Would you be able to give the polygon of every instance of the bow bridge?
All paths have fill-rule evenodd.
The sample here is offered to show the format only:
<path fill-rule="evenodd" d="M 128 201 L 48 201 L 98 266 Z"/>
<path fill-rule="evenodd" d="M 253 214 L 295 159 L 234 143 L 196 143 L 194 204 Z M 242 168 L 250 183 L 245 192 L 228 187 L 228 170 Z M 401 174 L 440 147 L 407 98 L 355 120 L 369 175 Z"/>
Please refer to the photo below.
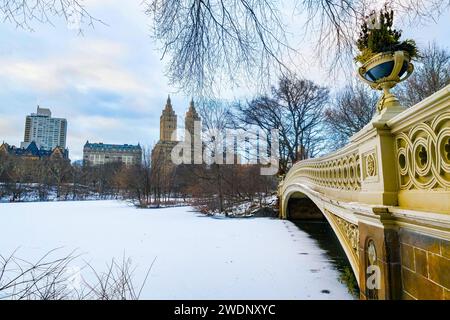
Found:
<path fill-rule="evenodd" d="M 359 284 L 362 299 L 450 299 L 450 84 L 448 86 L 409 109 L 404 109 L 398 104 L 380 111 L 368 125 L 352 137 L 349 144 L 340 150 L 324 157 L 301 161 L 293 165 L 279 186 L 280 214 L 282 218 L 296 220 L 325 218 L 330 224 L 346 253 Z"/>

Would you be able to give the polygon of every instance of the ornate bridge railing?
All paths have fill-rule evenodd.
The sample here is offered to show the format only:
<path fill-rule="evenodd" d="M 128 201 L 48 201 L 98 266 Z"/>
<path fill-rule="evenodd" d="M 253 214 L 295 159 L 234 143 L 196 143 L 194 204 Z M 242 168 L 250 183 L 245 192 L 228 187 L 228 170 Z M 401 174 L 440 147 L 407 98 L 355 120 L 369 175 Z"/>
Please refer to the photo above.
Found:
<path fill-rule="evenodd" d="M 376 119 L 353 137 L 349 145 L 334 153 L 320 158 L 300 161 L 292 167 L 279 187 L 280 195 L 284 194 L 286 187 L 294 183 L 301 183 L 324 195 L 344 201 L 358 202 L 373 205 L 400 206 L 404 208 L 421 209 L 436 212 L 450 212 L 450 85 L 414 106 L 388 119 Z"/>
<path fill-rule="evenodd" d="M 450 213 L 450 104 L 449 100 L 450 86 L 446 88 L 390 120 L 387 124 L 395 138 L 395 146 L 398 187 L 398 206 L 430 211 Z"/>
<path fill-rule="evenodd" d="M 382 111 L 365 127 L 351 138 L 347 146 L 327 156 L 298 162 L 289 171 L 279 186 L 280 214 L 281 218 L 289 218 L 296 202 L 310 199 L 330 223 L 346 252 L 360 285 L 362 298 L 419 298 L 450 299 L 450 204 L 450 84 L 443 89 L 408 109 L 395 105 Z M 381 268 L 383 286 L 374 291 L 367 286 L 367 268 L 375 265 Z"/>

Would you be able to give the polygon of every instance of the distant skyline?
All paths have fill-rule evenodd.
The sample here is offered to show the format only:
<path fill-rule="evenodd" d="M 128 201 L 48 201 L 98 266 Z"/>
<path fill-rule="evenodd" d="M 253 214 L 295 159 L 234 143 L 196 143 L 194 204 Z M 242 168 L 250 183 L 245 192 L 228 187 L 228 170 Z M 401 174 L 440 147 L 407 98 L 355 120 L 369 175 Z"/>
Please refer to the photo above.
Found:
<path fill-rule="evenodd" d="M 69 30 L 63 20 L 54 19 L 54 26 L 34 23 L 35 32 L 18 29 L 10 23 L 0 23 L 1 38 L 0 47 L 0 140 L 19 146 L 24 137 L 25 117 L 36 110 L 37 105 L 50 109 L 55 117 L 68 119 L 67 143 L 72 161 L 81 159 L 85 141 L 118 144 L 139 144 L 146 146 L 155 144 L 159 137 L 159 118 L 169 93 L 171 96 L 174 109 L 180 118 L 188 109 L 191 97 L 177 92 L 168 84 L 168 80 L 164 75 L 164 63 L 161 59 L 161 53 L 150 35 L 150 20 L 144 13 L 140 0 L 123 2 L 119 0 L 90 0 L 84 2 L 92 15 L 104 21 L 109 25 L 97 24 L 94 29 L 86 28 L 81 36 L 74 30 Z M 439 20 L 437 24 L 431 23 L 427 26 L 402 27 L 405 37 L 413 37 L 421 47 L 433 39 L 441 46 L 450 48 L 448 33 L 450 29 L 450 15 L 447 11 Z M 317 63 L 303 64 L 303 75 L 323 84 L 328 84 L 326 73 Z M 241 98 L 251 98 L 250 93 L 243 89 L 234 95 Z M 316 56 L 312 52 L 304 57 L 308 62 Z M 296 21 L 292 30 L 301 22 Z"/>

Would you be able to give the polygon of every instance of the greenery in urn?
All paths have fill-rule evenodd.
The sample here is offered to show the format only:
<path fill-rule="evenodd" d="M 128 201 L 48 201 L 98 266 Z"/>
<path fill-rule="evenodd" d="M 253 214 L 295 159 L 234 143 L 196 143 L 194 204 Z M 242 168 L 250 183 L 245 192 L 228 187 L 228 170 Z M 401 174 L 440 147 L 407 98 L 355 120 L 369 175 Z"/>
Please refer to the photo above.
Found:
<path fill-rule="evenodd" d="M 406 51 L 411 59 L 418 57 L 418 51 L 415 41 L 410 39 L 400 41 L 402 31 L 393 28 L 394 12 L 385 6 L 378 14 L 374 11 L 367 17 L 361 26 L 361 30 L 357 42 L 357 47 L 361 53 L 355 57 L 355 60 L 363 64 L 379 53 L 386 52 Z"/>

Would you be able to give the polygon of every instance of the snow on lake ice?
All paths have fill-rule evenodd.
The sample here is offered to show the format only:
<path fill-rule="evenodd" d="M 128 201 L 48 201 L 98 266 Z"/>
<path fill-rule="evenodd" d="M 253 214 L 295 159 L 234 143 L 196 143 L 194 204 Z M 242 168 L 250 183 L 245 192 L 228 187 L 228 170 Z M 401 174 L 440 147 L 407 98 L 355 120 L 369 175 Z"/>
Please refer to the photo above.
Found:
<path fill-rule="evenodd" d="M 73 264 L 84 265 L 86 260 L 98 271 L 104 271 L 113 258 L 129 257 L 137 269 L 135 275 L 138 285 L 144 278 L 147 270 L 156 257 L 141 298 L 146 299 L 352 299 L 345 285 L 339 282 L 339 275 L 315 241 L 289 221 L 265 218 L 254 218 L 240 219 L 202 216 L 189 207 L 158 209 L 137 209 L 125 202 L 111 201 L 88 201 L 80 202 L 0 203 L 0 254 L 6 256 L 18 248 L 17 256 L 34 262 L 51 249 L 63 247 L 57 251 L 63 255 L 75 249 L 83 255 Z M 90 277 L 84 273 L 90 271 L 83 268 L 83 276 Z"/>

